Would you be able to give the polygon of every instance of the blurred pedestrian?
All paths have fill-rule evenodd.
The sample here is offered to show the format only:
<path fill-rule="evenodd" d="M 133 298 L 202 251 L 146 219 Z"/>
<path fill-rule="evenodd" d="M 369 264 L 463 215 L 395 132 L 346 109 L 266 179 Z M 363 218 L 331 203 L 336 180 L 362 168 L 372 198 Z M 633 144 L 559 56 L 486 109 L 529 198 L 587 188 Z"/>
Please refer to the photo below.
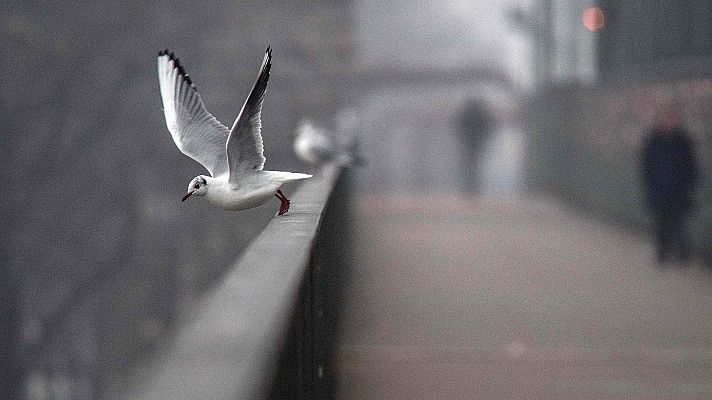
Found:
<path fill-rule="evenodd" d="M 691 245 L 686 225 L 694 204 L 694 193 L 698 178 L 698 170 L 694 143 L 683 123 L 680 112 L 676 107 L 668 105 L 660 111 L 655 124 L 647 135 L 642 149 L 641 168 L 646 204 L 653 218 L 656 240 L 657 261 L 662 265 L 670 261 L 687 262 L 690 257 Z"/>
<path fill-rule="evenodd" d="M 480 165 L 485 143 L 490 133 L 492 122 L 492 117 L 487 106 L 482 100 L 476 99 L 471 99 L 466 103 L 464 107 L 460 112 L 457 119 L 457 127 L 461 137 L 461 142 L 463 154 L 461 170 L 463 174 L 461 179 L 462 183 L 462 189 L 467 196 L 476 193 L 480 188 Z"/>

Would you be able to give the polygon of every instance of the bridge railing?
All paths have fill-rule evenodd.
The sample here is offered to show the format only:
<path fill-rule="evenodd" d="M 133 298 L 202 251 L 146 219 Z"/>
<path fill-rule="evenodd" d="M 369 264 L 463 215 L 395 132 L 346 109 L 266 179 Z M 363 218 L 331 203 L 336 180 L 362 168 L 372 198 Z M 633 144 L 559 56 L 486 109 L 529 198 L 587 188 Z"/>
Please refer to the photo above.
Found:
<path fill-rule="evenodd" d="M 175 335 L 159 349 L 151 360 L 137 367 L 129 385 L 106 397 L 117 399 L 315 399 L 328 397 L 335 389 L 332 359 L 342 291 L 350 269 L 350 217 L 348 172 L 335 168 L 327 168 L 316 176 L 303 182 L 291 198 L 291 209 L 286 215 L 274 218 L 242 255 L 218 286 L 206 296 L 192 319 L 179 326 Z"/>

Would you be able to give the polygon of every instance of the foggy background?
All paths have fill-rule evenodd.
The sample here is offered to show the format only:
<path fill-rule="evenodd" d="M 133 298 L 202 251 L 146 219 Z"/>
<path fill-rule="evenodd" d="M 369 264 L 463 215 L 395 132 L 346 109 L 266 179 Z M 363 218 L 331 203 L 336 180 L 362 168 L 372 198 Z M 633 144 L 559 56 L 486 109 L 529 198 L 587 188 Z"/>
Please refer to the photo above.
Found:
<path fill-rule="evenodd" d="M 355 135 L 367 165 L 356 170 L 356 270 L 345 320 L 341 398 L 399 398 L 397 392 L 361 391 L 377 382 L 364 368 L 396 348 L 415 358 L 410 340 L 430 349 L 437 338 L 467 337 L 469 323 L 500 327 L 474 336 L 471 343 L 448 342 L 450 346 L 486 347 L 492 337 L 506 336 L 505 354 L 527 354 L 527 344 L 507 324 L 481 315 L 503 314 L 506 320 L 521 321 L 534 343 L 539 328 L 556 338 L 557 318 L 537 313 L 536 303 L 562 310 L 564 331 L 580 312 L 583 326 L 594 321 L 614 325 L 630 313 L 655 316 L 654 306 L 640 311 L 651 298 L 667 304 L 659 332 L 643 321 L 626 331 L 633 337 L 642 332 L 689 356 L 673 364 L 687 381 L 672 386 L 692 382 L 691 398 L 712 394 L 712 381 L 679 366 L 691 363 L 709 372 L 709 316 L 700 305 L 710 304 L 709 275 L 702 257 L 710 254 L 712 203 L 709 170 L 712 85 L 712 7 L 705 2 L 598 2 L 607 20 L 597 33 L 584 29 L 581 17 L 589 2 L 556 0 L 346 1 L 278 2 L 249 0 L 209 2 L 4 2 L 0 7 L 2 93 L 0 97 L 2 168 L 5 173 L 2 254 L 4 365 L 16 365 L 6 399 L 96 399 L 124 385 L 133 365 L 175 330 L 277 210 L 277 201 L 234 214 L 200 201 L 179 202 L 188 182 L 205 169 L 179 152 L 165 127 L 156 74 L 156 54 L 165 47 L 175 52 L 196 85 L 210 113 L 230 127 L 254 82 L 265 47 L 273 47 L 273 67 L 262 115 L 267 170 L 310 171 L 291 151 L 292 132 L 300 119 L 308 115 L 342 140 Z M 697 259 L 692 276 L 653 277 L 654 297 L 636 296 L 637 278 L 613 284 L 621 268 L 644 281 L 653 269 L 637 172 L 637 151 L 658 105 L 672 99 L 682 102 L 687 125 L 696 141 L 703 175 L 692 230 Z M 612 290 L 610 307 L 622 312 L 595 318 L 578 309 L 566 309 L 567 298 L 549 297 L 540 293 L 576 293 L 579 283 L 561 283 L 561 276 L 584 274 L 591 267 L 603 271 L 592 282 Z M 472 368 L 462 377 L 491 398 L 515 398 L 540 378 L 509 387 L 495 378 L 494 389 L 471 376 L 487 377 L 492 370 Z M 369 297 L 388 300 L 396 296 L 387 335 L 380 330 L 363 340 L 388 304 L 366 304 Z M 601 381 L 555 386 L 563 392 L 536 392 L 532 398 L 553 393 L 596 393 Z M 604 335 L 600 348 L 647 348 L 647 344 Z M 621 388 L 623 395 L 650 395 L 655 384 L 638 382 Z M 513 284 L 484 299 L 466 297 L 491 285 Z M 583 255 L 555 252 L 592 242 L 601 245 Z M 416 242 L 433 251 L 423 261 L 405 251 Z M 404 378 L 422 382 L 448 375 L 424 366 L 424 375 Z M 522 282 L 533 279 L 552 283 L 533 295 Z M 449 398 L 468 398 L 470 386 L 458 389 L 439 393 Z M 456 306 L 450 315 L 442 293 L 453 290 Z M 689 321 L 682 317 L 700 318 L 679 337 L 674 328 Z M 669 300 L 666 290 L 695 293 L 694 297 Z M 406 290 L 369 283 L 375 280 L 412 285 Z M 573 333 L 570 341 L 590 350 L 592 344 Z M 655 371 L 639 373 L 648 379 L 669 366 L 664 359 Z M 423 227 L 457 230 L 441 237 Z M 510 295 L 514 304 L 487 303 Z M 400 243 L 399 250 L 378 250 L 384 244 Z M 614 381 L 606 396 L 619 398 Z M 405 332 L 403 340 L 387 336 L 394 331 Z M 571 232 L 594 232 L 599 240 Z M 496 274 L 524 279 L 513 283 Z M 405 322 L 410 316 L 427 328 Z M 490 249 L 472 257 L 471 249 Z M 507 223 L 532 222 L 524 228 Z M 500 259 L 514 253 L 518 261 Z"/>

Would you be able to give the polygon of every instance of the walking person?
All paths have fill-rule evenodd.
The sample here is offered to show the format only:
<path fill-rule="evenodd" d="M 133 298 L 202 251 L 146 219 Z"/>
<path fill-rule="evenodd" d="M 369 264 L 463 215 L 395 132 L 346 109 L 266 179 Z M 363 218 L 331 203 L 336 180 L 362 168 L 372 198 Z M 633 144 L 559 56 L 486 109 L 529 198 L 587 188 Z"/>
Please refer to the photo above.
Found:
<path fill-rule="evenodd" d="M 481 173 L 480 166 L 486 141 L 490 134 L 492 126 L 492 117 L 485 103 L 477 99 L 473 99 L 468 102 L 460 113 L 457 120 L 457 127 L 460 134 L 463 156 L 461 170 L 463 174 L 461 178 L 462 187 L 464 194 L 468 196 L 477 193 L 481 188 L 481 182 L 480 177 Z"/>
<path fill-rule="evenodd" d="M 698 170 L 694 143 L 684 125 L 679 111 L 671 106 L 667 106 L 659 114 L 655 124 L 648 134 L 642 147 L 641 171 L 647 208 L 653 218 L 656 241 L 657 260 L 660 266 L 672 261 L 685 263 L 690 260 L 691 245 L 686 226 L 694 204 L 694 194 L 698 178 Z"/>

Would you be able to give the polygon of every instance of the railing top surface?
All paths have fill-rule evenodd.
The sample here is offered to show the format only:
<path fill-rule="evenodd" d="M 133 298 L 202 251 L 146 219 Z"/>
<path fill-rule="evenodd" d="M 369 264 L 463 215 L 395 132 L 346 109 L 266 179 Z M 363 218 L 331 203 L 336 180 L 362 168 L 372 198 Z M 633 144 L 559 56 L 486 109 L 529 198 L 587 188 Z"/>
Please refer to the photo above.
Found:
<path fill-rule="evenodd" d="M 280 341 L 289 322 L 291 308 L 296 299 L 325 207 L 339 173 L 339 168 L 326 168 L 319 174 L 302 182 L 291 198 L 290 212 L 282 216 L 275 217 L 247 249 L 219 285 L 206 296 L 194 318 L 178 329 L 177 336 L 156 355 L 146 368 L 139 367 L 141 375 L 136 377 L 133 387 L 127 388 L 117 399 L 212 399 L 254 399 L 265 393 L 279 352 Z"/>

